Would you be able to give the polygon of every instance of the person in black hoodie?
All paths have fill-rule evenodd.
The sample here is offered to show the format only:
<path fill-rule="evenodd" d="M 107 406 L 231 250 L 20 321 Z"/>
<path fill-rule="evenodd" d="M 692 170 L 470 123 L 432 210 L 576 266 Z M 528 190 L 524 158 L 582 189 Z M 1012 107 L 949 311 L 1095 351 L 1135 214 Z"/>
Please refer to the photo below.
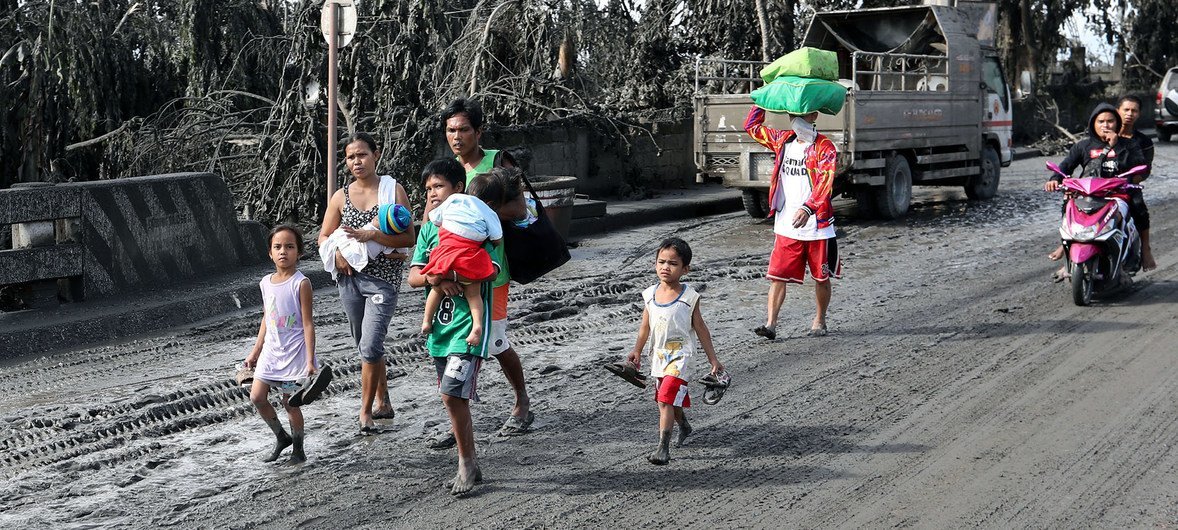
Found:
<path fill-rule="evenodd" d="M 1113 178 L 1135 166 L 1146 164 L 1145 159 L 1136 143 L 1131 141 L 1118 142 L 1122 123 L 1121 118 L 1115 107 L 1106 103 L 1099 103 L 1090 115 L 1087 131 L 1090 136 L 1075 143 L 1059 166 L 1065 174 L 1071 175 L 1077 167 L 1081 168 L 1081 177 Z M 1064 178 L 1061 175 L 1053 173 L 1044 186 L 1044 191 L 1055 192 Z M 1049 259 L 1056 260 L 1062 259 L 1064 250 L 1062 245 L 1049 254 Z M 1067 274 L 1065 268 L 1055 274 L 1055 281 L 1061 281 Z M 1138 214 L 1130 203 L 1130 213 L 1135 219 Z"/>

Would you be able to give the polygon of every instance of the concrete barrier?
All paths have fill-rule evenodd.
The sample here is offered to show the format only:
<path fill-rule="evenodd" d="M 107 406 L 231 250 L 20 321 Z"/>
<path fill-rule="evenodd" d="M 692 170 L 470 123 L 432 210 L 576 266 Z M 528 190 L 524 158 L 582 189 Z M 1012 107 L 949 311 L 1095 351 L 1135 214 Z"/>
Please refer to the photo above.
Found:
<path fill-rule="evenodd" d="M 146 289 L 169 288 L 178 283 L 265 260 L 265 227 L 253 221 L 238 221 L 229 190 L 218 176 L 207 173 L 186 173 L 0 190 L 0 224 L 12 224 L 12 249 L 0 250 L 0 286 L 34 284 L 43 290 L 49 281 L 57 285 L 56 295 L 73 302 Z M 52 302 L 42 297 L 36 305 Z"/>

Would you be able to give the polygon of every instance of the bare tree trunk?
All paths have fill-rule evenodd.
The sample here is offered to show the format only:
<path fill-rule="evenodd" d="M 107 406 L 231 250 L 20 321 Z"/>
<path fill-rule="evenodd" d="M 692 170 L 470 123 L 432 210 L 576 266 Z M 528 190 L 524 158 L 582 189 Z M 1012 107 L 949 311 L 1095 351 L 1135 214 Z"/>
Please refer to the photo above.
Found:
<path fill-rule="evenodd" d="M 1033 44 L 1035 40 L 1031 35 L 1031 0 L 1019 0 L 1020 35 L 1023 45 L 1018 48 L 1022 51 L 1019 58 L 1018 63 L 1021 67 L 1019 77 L 1020 88 L 1026 95 L 1030 93 L 1029 87 L 1021 87 L 1021 70 L 1029 71 L 1033 86 L 1038 77 L 1037 72 L 1036 58 L 1038 55 L 1038 48 Z"/>
<path fill-rule="evenodd" d="M 770 62 L 769 49 L 769 40 L 771 37 L 766 6 L 766 0 L 754 0 L 756 9 L 761 39 L 761 52 L 762 60 L 766 62 Z"/>

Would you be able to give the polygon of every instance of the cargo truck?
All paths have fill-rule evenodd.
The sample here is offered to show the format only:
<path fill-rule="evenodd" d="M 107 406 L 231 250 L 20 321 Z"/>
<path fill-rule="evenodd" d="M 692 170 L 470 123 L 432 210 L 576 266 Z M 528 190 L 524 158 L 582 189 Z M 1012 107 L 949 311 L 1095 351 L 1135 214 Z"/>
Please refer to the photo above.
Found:
<path fill-rule="evenodd" d="M 845 104 L 838 115 L 820 115 L 816 127 L 836 144 L 839 154 L 835 194 L 856 199 L 861 212 L 889 219 L 903 217 L 910 207 L 913 185 L 962 186 L 970 199 L 990 199 L 998 190 L 1001 168 L 1011 164 L 1012 101 L 993 38 L 997 10 L 992 4 L 961 1 L 957 6 L 928 5 L 816 13 L 801 45 L 833 51 L 838 54 L 840 82 L 848 87 Z M 757 61 L 697 58 L 694 103 L 695 162 L 701 176 L 722 179 L 726 186 L 742 189 L 746 212 L 755 217 L 765 217 L 774 154 L 753 141 L 742 128 L 752 103 L 748 93 L 763 83 L 758 74 L 764 63 Z M 789 115 L 768 113 L 766 126 L 788 129 Z"/>

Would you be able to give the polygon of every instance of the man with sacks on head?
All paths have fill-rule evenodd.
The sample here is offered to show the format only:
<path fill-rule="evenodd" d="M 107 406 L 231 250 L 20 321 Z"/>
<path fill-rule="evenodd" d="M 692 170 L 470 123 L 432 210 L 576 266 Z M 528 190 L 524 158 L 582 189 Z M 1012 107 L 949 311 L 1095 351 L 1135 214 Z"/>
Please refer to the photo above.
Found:
<path fill-rule="evenodd" d="M 805 47 L 786 54 L 760 71 L 766 85 L 751 93 L 754 104 L 745 121 L 745 129 L 752 138 L 775 152 L 775 164 L 769 191 L 769 216 L 777 214 L 774 223 L 775 240 L 766 277 L 770 282 L 766 323 L 752 330 L 758 335 L 775 340 L 778 314 L 785 298 L 787 283 L 803 284 L 806 267 L 815 282 L 816 313 L 808 333 L 809 337 L 827 335 L 826 314 L 832 292 L 831 277 L 841 278 L 841 261 L 838 254 L 831 198 L 836 169 L 837 150 L 833 142 L 817 131 L 814 124 L 819 112 L 834 115 L 840 111 L 846 96 L 846 88 L 838 82 L 838 59 L 834 52 Z M 764 125 L 765 110 L 791 115 L 791 130 L 779 130 Z"/>

